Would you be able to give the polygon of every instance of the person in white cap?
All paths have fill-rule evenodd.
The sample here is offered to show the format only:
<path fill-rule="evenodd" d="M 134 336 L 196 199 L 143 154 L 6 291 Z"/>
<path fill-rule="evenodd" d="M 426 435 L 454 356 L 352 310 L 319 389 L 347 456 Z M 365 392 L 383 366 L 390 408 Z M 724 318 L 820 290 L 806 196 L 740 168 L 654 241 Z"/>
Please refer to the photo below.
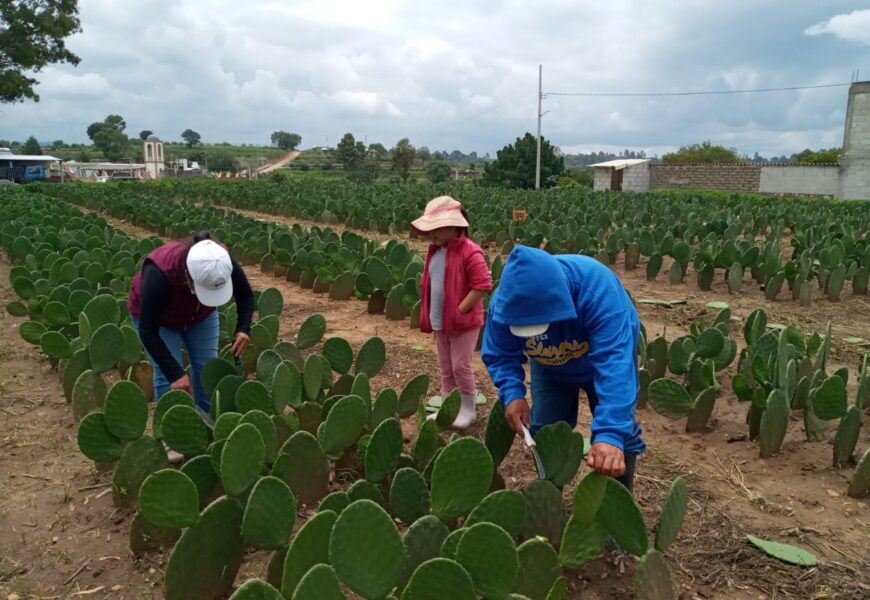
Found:
<path fill-rule="evenodd" d="M 424 215 L 412 222 L 413 233 L 428 235 L 432 242 L 427 254 L 421 281 L 421 329 L 425 334 L 434 332 L 441 375 L 441 392 L 444 397 L 458 387 L 461 395 L 461 409 L 453 424 L 455 429 L 467 429 L 476 418 L 476 399 L 478 394 L 473 367 L 473 355 L 484 320 L 482 298 L 492 287 L 492 280 L 480 247 L 467 236 L 468 223 L 467 215 L 459 202 L 447 195 L 430 200 L 425 209 Z"/>
<path fill-rule="evenodd" d="M 248 345 L 254 305 L 253 291 L 243 270 L 222 245 L 212 239 L 208 232 L 200 232 L 190 240 L 167 243 L 157 248 L 146 257 L 141 270 L 133 279 L 128 298 L 128 310 L 153 367 L 155 396 L 158 400 L 171 389 L 184 390 L 193 395 L 197 406 L 204 414 L 209 415 L 210 398 L 201 385 L 200 374 L 205 363 L 218 355 L 219 333 L 219 316 L 215 309 L 235 297 L 237 309 L 237 322 L 231 352 L 240 358 Z M 191 375 L 186 374 L 182 364 L 181 343 L 186 347 L 191 367 Z"/>

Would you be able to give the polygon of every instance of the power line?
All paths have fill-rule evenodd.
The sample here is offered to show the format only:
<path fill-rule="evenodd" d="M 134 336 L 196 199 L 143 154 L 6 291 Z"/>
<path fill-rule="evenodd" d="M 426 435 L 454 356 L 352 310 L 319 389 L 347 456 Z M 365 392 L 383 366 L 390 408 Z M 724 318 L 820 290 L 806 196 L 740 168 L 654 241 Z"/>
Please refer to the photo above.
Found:
<path fill-rule="evenodd" d="M 598 97 L 648 97 L 681 96 L 720 95 L 725 95 L 774 92 L 829 88 L 849 86 L 851 83 L 836 83 L 832 84 L 827 84 L 807 86 L 799 86 L 776 88 L 766 88 L 735 90 L 679 92 L 602 93 L 594 92 L 582 93 L 549 92 L 541 94 L 543 98 L 550 96 Z"/>

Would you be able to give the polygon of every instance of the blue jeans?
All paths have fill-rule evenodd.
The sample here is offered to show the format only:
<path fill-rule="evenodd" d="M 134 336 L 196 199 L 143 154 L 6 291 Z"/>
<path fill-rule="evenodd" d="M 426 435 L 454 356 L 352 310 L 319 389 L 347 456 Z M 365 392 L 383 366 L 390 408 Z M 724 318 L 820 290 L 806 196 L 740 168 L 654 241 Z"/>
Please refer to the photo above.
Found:
<path fill-rule="evenodd" d="M 589 403 L 590 410 L 594 416 L 599 400 L 592 381 L 576 384 L 557 381 L 535 362 L 531 360 L 531 386 L 532 404 L 530 414 L 530 432 L 534 435 L 542 426 L 560 421 L 566 422 L 572 429 L 576 427 L 579 403 L 579 391 L 583 390 Z M 633 485 L 634 469 L 637 455 L 645 451 L 645 445 L 642 439 L 640 426 L 635 422 L 631 435 L 624 441 L 624 451 L 626 467 L 626 473 L 617 479 L 631 491 Z"/>
<path fill-rule="evenodd" d="M 218 356 L 219 333 L 219 315 L 215 310 L 201 322 L 183 331 L 179 331 L 165 327 L 160 328 L 159 334 L 174 358 L 179 364 L 183 365 L 181 346 L 183 341 L 190 362 L 192 386 L 196 405 L 205 415 L 209 415 L 210 403 L 210 397 L 201 385 L 200 375 L 204 366 L 209 360 Z M 153 368 L 153 378 L 155 397 L 158 400 L 170 390 L 170 382 L 149 354 L 148 356 Z M 134 328 L 139 332 L 139 321 L 131 317 Z"/>

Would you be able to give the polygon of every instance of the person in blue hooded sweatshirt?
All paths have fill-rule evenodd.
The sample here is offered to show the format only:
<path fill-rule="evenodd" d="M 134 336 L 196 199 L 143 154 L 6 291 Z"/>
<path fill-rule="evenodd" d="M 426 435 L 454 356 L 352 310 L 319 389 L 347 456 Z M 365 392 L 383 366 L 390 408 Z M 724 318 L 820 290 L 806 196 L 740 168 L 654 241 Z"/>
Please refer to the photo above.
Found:
<path fill-rule="evenodd" d="M 490 301 L 481 354 L 500 399 L 505 404 L 507 424 L 520 436 L 524 425 L 534 434 L 542 426 L 563 420 L 573 428 L 577 423 L 579 392 L 584 391 L 592 411 L 591 442 L 587 462 L 596 472 L 615 478 L 632 490 L 635 458 L 646 449 L 635 416 L 638 376 L 636 349 L 639 336 L 639 318 L 631 300 L 616 275 L 607 267 L 592 258 L 580 255 L 552 255 L 538 249 L 518 245 L 508 256 L 498 287 Z M 524 363 L 530 360 L 532 408 L 526 399 Z"/>

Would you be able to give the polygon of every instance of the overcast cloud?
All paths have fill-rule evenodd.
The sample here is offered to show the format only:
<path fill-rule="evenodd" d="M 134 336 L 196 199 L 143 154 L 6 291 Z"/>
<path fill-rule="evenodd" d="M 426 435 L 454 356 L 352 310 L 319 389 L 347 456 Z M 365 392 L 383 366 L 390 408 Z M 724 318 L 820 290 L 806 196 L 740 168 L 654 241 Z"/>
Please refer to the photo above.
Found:
<path fill-rule="evenodd" d="M 131 137 L 148 128 L 164 139 L 177 140 L 186 127 L 200 132 L 205 142 L 268 143 L 271 131 L 282 129 L 301 133 L 304 147 L 336 142 L 345 131 L 391 147 L 401 136 L 434 149 L 493 152 L 535 126 L 538 63 L 544 63 L 544 92 L 643 92 L 720 90 L 849 82 L 853 69 L 870 79 L 870 9 L 855 10 L 855 2 L 804 0 L 733 0 L 727 3 L 698 0 L 582 2 L 578 0 L 446 0 L 424 3 L 414 0 L 293 0 L 214 0 L 80 0 L 83 31 L 68 42 L 82 60 L 78 67 L 52 66 L 39 75 L 41 102 L 1 106 L 0 138 L 87 141 L 86 126 L 113 113 L 125 117 Z M 567 150 L 646 148 L 652 153 L 708 139 L 748 153 L 777 154 L 841 145 L 847 87 L 768 94 L 663 98 L 589 98 L 549 96 L 544 102 L 544 136 Z"/>

